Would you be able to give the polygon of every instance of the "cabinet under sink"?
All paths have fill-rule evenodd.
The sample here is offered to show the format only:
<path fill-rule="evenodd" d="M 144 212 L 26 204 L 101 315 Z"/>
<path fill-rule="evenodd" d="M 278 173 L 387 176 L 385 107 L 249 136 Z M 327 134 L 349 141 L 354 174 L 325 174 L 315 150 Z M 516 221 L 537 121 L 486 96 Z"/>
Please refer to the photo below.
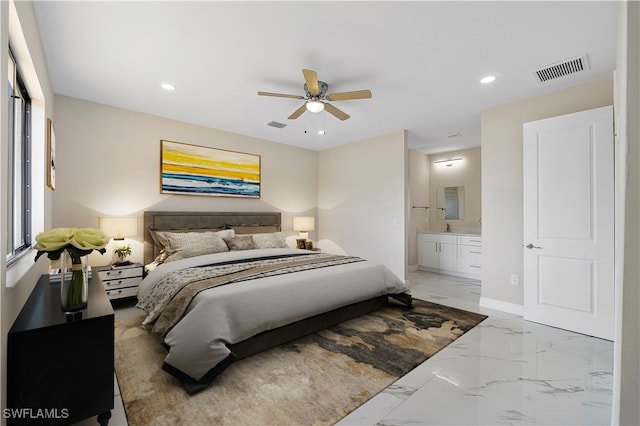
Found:
<path fill-rule="evenodd" d="M 472 278 L 479 279 L 481 274 L 482 235 L 446 233 L 418 233 L 418 261 L 419 269 Z"/>

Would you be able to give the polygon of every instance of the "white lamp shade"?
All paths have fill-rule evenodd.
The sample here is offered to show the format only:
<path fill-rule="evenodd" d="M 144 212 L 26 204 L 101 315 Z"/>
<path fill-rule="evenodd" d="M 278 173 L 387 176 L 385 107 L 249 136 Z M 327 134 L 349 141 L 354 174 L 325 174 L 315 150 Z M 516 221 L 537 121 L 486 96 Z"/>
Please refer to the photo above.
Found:
<path fill-rule="evenodd" d="M 137 217 L 99 217 L 99 229 L 107 236 L 114 239 L 123 239 L 127 237 L 132 237 L 137 236 L 138 230 L 138 226 L 137 228 L 138 221 Z"/>
<path fill-rule="evenodd" d="M 315 217 L 293 217 L 293 230 L 300 232 L 309 232 L 315 230 Z"/>
<path fill-rule="evenodd" d="M 314 113 L 320 112 L 325 109 L 324 108 L 325 106 L 323 102 L 317 101 L 308 101 L 306 104 L 306 109 L 311 112 Z"/>

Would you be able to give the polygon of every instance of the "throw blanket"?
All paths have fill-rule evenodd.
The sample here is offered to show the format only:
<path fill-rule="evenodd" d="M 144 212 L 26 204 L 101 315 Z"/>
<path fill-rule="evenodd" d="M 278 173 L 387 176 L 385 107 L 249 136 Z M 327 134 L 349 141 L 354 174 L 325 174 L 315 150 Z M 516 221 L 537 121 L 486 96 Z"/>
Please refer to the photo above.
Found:
<path fill-rule="evenodd" d="M 219 265 L 211 265 L 188 268 L 170 273 L 144 297 L 139 300 L 137 307 L 144 310 L 148 314 L 143 323 L 147 325 L 154 322 L 152 331 L 165 336 L 171 329 L 183 316 L 193 298 L 202 291 L 218 286 L 247 281 L 256 278 L 285 274 L 307 270 L 364 261 L 361 257 L 341 256 L 326 254 L 311 254 L 302 256 L 266 259 Z"/>

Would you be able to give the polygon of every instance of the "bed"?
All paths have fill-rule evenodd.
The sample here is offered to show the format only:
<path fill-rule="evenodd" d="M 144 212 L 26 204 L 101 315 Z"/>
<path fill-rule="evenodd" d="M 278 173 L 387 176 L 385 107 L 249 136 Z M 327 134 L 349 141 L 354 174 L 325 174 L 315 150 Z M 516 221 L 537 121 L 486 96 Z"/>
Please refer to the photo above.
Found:
<path fill-rule="evenodd" d="M 144 259 L 149 271 L 139 287 L 138 306 L 147 313 L 144 324 L 162 336 L 164 345 L 168 352 L 162 368 L 179 379 L 188 393 L 195 393 L 205 388 L 233 361 L 385 306 L 391 298 L 411 307 L 410 289 L 383 265 L 353 256 L 336 256 L 331 254 L 287 247 L 281 228 L 281 214 L 277 212 L 169 212 L 149 211 L 144 213 Z"/>

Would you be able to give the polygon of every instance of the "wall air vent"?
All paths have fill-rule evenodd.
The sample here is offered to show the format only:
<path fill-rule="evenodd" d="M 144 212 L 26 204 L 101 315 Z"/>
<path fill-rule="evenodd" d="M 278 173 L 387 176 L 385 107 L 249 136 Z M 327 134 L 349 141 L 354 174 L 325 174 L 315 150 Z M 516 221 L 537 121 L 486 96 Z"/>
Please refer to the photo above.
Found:
<path fill-rule="evenodd" d="M 280 129 L 286 127 L 287 125 L 285 124 L 273 121 L 270 122 L 266 124 L 269 126 L 274 127 Z"/>
<path fill-rule="evenodd" d="M 548 65 L 533 71 L 532 72 L 534 76 L 539 83 L 543 83 L 572 74 L 581 73 L 589 70 L 588 54 L 585 54 L 572 58 Z"/>

